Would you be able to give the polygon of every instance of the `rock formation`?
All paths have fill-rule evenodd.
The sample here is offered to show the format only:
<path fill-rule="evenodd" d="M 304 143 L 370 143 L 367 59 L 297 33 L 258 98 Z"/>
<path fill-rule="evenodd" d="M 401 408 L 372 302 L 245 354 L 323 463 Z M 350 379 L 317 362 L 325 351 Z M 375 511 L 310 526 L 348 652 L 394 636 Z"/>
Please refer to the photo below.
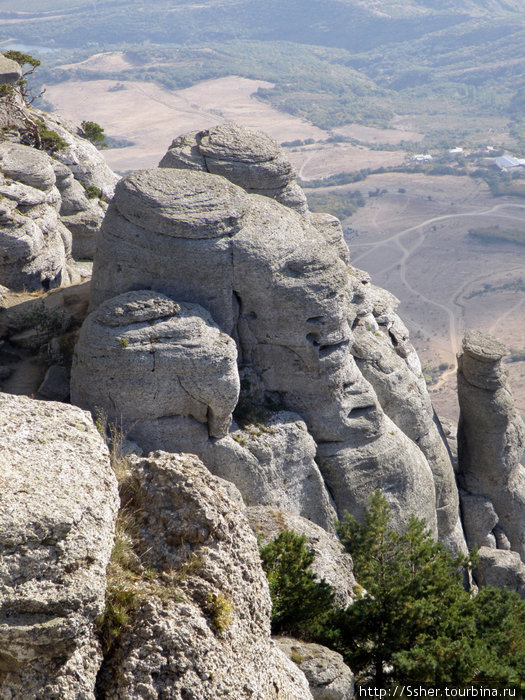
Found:
<path fill-rule="evenodd" d="M 314 700 L 350 700 L 354 695 L 354 689 L 353 674 L 344 663 L 341 655 L 317 644 L 307 643 L 283 637 L 275 639 L 278 646 L 290 660 L 294 662 L 307 678 Z"/>
<path fill-rule="evenodd" d="M 315 554 L 311 569 L 319 580 L 323 579 L 332 586 L 336 604 L 342 608 L 346 608 L 355 598 L 355 590 L 356 582 L 353 573 L 353 561 L 339 540 L 334 537 L 324 529 L 305 518 L 290 512 L 267 506 L 254 506 L 247 509 L 249 520 L 253 530 L 262 545 L 266 545 L 284 531 L 288 530 L 305 536 L 307 549 Z"/>
<path fill-rule="evenodd" d="M 0 394 L 0 476 L 2 485 L 0 499 L 0 695 L 4 698 L 39 698 L 67 700 L 93 697 L 96 675 L 102 660 L 101 648 L 94 632 L 93 621 L 103 612 L 106 583 L 106 569 L 113 542 L 113 533 L 118 501 L 116 479 L 110 467 L 107 450 L 88 413 L 64 404 L 39 402 L 27 398 Z"/>
<path fill-rule="evenodd" d="M 220 175 L 243 188 L 248 192 L 267 196 L 303 214 L 308 212 L 305 194 L 297 184 L 295 170 L 278 145 L 272 138 L 262 132 L 240 127 L 233 123 L 226 123 L 208 130 L 186 134 L 175 138 L 159 165 L 164 168 L 192 169 Z"/>
<path fill-rule="evenodd" d="M 353 268 L 354 288 L 354 302 L 357 308 L 357 316 L 353 326 L 354 340 L 353 348 L 357 363 L 363 375 L 372 385 L 383 410 L 394 422 L 423 452 L 433 473 L 436 492 L 436 503 L 438 530 L 441 541 L 451 549 L 465 551 L 464 539 L 459 515 L 459 499 L 451 457 L 443 431 L 432 406 L 417 354 L 410 342 L 408 331 L 396 312 L 399 302 L 392 294 L 371 284 L 367 274 Z"/>
<path fill-rule="evenodd" d="M 508 585 L 509 570 L 514 570 L 514 588 L 523 591 L 525 552 L 525 470 L 520 461 L 525 442 L 523 421 L 516 411 L 502 360 L 506 352 L 505 346 L 493 336 L 479 332 L 470 332 L 465 336 L 458 362 L 458 390 L 460 409 L 458 437 L 459 482 L 462 489 L 462 506 L 469 547 L 480 546 L 480 570 L 487 581 L 496 581 L 496 565 L 505 573 L 500 585 Z M 520 557 L 511 557 L 511 549 Z M 492 567 L 492 577 L 485 572 Z M 485 559 L 492 563 L 488 568 Z"/>
<path fill-rule="evenodd" d="M 176 697 L 198 700 L 214 700 L 221 696 L 237 700 L 246 698 L 307 700 L 312 697 L 304 676 L 270 640 L 270 600 L 265 576 L 261 568 L 256 540 L 248 524 L 240 495 L 230 483 L 213 476 L 195 456 L 158 453 L 134 461 L 132 469 L 139 488 L 138 539 L 143 561 L 166 585 L 162 593 L 147 597 L 137 611 L 135 623 L 123 632 L 116 652 L 104 674 L 103 689 L 107 698 L 127 698 L 135 696 L 139 688 L 143 697 Z"/>
<path fill-rule="evenodd" d="M 352 356 L 350 322 L 356 314 L 350 300 L 350 276 L 336 246 L 328 244 L 326 236 L 305 217 L 269 198 L 250 194 L 217 175 L 189 170 L 161 168 L 138 172 L 123 178 L 118 184 L 102 228 L 94 263 L 91 304 L 95 310 L 106 299 L 130 290 L 153 289 L 177 301 L 195 302 L 205 308 L 222 330 L 237 341 L 240 363 L 255 372 L 265 394 L 301 416 L 318 446 L 317 455 L 324 478 L 340 515 L 347 509 L 360 516 L 371 491 L 382 486 L 391 504 L 394 524 L 401 528 L 413 511 L 425 517 L 430 528 L 436 530 L 435 488 L 432 473 L 421 450 L 384 414 L 372 388 L 361 375 Z M 211 445 L 194 440 L 191 449 L 203 457 L 212 472 L 215 466 L 206 456 Z M 97 399 L 76 393 L 74 400 L 95 409 Z M 91 354 L 87 333 L 76 350 L 82 357 Z M 74 385 L 89 384 L 89 377 L 74 379 Z M 122 416 L 127 420 L 127 409 L 122 408 Z M 182 443 L 176 449 L 190 449 Z"/>
<path fill-rule="evenodd" d="M 76 282 L 80 276 L 73 259 L 93 258 L 95 239 L 107 207 L 107 203 L 94 194 L 109 199 L 112 195 L 117 178 L 106 165 L 102 156 L 91 143 L 75 134 L 74 125 L 66 125 L 46 114 L 27 108 L 16 85 L 17 71 L 0 75 L 0 81 L 9 84 L 9 76 L 13 78 L 13 90 L 0 98 L 0 223 L 0 282 L 11 289 L 36 291 Z M 1 70 L 4 63 L 18 65 L 2 56 Z"/>

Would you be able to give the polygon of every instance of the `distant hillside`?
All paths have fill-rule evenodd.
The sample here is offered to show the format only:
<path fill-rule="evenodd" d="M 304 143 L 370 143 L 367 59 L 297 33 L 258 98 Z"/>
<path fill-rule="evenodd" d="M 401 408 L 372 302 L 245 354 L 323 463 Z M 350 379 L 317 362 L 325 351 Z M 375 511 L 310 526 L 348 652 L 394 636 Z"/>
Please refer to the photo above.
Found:
<path fill-rule="evenodd" d="M 63 0 L 26 0 L 23 12 L 13 12 L 11 0 L 0 0 L 0 46 L 18 42 L 30 48 L 34 47 L 44 64 L 39 76 L 43 83 L 61 82 L 71 77 L 79 79 L 153 80 L 170 89 L 186 87 L 200 81 L 232 74 L 274 82 L 275 87 L 258 95 L 280 109 L 305 118 L 324 129 L 352 122 L 385 127 L 395 114 L 410 114 L 425 122 L 417 127 L 432 135 L 431 143 L 475 139 L 477 144 L 487 140 L 488 121 L 500 144 L 525 150 L 525 17 L 522 0 L 266 0 L 209 0 L 205 3 L 167 0 L 78 0 L 72 8 Z M 127 71 L 115 73 L 75 68 L 71 73 L 56 69 L 57 63 L 77 63 L 100 51 L 123 50 L 132 64 Z M 43 55 L 45 46 L 59 50 Z"/>

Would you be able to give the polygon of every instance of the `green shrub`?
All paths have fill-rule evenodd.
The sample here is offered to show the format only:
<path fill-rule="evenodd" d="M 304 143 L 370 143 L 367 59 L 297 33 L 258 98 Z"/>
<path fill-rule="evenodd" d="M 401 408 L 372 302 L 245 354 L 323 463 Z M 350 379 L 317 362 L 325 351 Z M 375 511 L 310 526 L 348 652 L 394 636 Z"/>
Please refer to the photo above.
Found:
<path fill-rule="evenodd" d="M 48 152 L 53 153 L 67 147 L 69 144 L 54 131 L 49 129 L 43 121 L 39 120 L 37 122 L 42 148 Z"/>
<path fill-rule="evenodd" d="M 95 122 L 86 120 L 81 123 L 84 137 L 99 149 L 108 148 L 103 128 Z"/>
<path fill-rule="evenodd" d="M 306 537 L 290 531 L 284 531 L 273 541 L 260 550 L 262 565 L 268 579 L 272 604 L 272 632 L 277 633 L 288 633 L 307 638 L 315 637 L 315 629 L 322 625 L 323 621 L 333 608 L 334 597 L 331 587 L 323 580 L 319 581 L 310 569 L 315 555 L 306 549 Z"/>

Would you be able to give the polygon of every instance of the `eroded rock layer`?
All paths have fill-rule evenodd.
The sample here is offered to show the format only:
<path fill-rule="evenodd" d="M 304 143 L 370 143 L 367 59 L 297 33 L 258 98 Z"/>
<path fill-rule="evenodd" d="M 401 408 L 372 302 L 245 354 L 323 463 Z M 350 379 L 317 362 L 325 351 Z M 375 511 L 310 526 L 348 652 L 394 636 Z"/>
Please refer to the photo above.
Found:
<path fill-rule="evenodd" d="M 95 678 L 103 657 L 92 623 L 103 612 L 106 583 L 106 568 L 113 543 L 114 526 L 118 504 L 116 480 L 110 467 L 107 450 L 89 415 L 78 408 L 57 403 L 40 402 L 23 397 L 0 394 L 0 475 L 2 486 L 0 497 L 0 696 L 7 699 L 24 698 L 54 698 L 64 700 L 94 697 Z"/>
<path fill-rule="evenodd" d="M 371 385 L 362 376 L 351 353 L 352 335 L 350 328 L 356 313 L 351 301 L 351 276 L 333 236 L 340 236 L 331 224 L 329 236 L 322 226 L 316 229 L 309 219 L 267 197 L 250 194 L 222 177 L 204 172 L 166 168 L 134 173 L 120 180 L 102 228 L 94 266 L 92 284 L 92 308 L 127 290 L 150 289 L 162 292 L 176 301 L 199 302 L 223 331 L 236 340 L 241 366 L 252 368 L 265 396 L 300 414 L 317 445 L 320 467 L 341 516 L 346 508 L 360 516 L 372 490 L 382 487 L 392 506 L 394 526 L 402 528 L 413 511 L 425 517 L 432 532 L 437 530 L 434 478 L 422 450 L 386 417 Z M 215 459 L 204 458 L 213 446 L 206 441 L 214 434 L 209 425 L 186 432 L 187 443 L 154 443 L 161 427 L 161 422 L 140 437 L 143 446 L 197 451 L 213 471 Z M 94 409 L 97 404 L 96 396 L 77 391 L 75 400 Z M 90 386 L 90 375 L 75 377 L 83 371 L 77 362 L 74 373 L 74 386 Z M 85 333 L 77 349 L 77 356 L 89 357 L 89 333 Z M 134 410 L 122 406 L 122 414 L 126 420 Z M 203 401 L 198 388 L 194 398 Z"/>
<path fill-rule="evenodd" d="M 173 455 L 157 452 L 147 458 L 134 460 L 133 473 L 140 488 L 139 545 L 143 551 L 142 558 L 160 576 L 171 582 L 162 595 L 152 596 L 142 604 L 132 625 L 123 632 L 118 649 L 105 674 L 104 697 L 122 699 L 136 696 L 139 687 L 143 697 L 185 698 L 189 700 L 244 699 L 306 700 L 312 697 L 304 676 L 270 640 L 270 600 L 266 579 L 261 567 L 256 540 L 248 524 L 240 495 L 232 484 L 212 476 L 198 459 L 190 455 Z"/>
<path fill-rule="evenodd" d="M 520 463 L 525 442 L 523 421 L 516 411 L 502 360 L 506 352 L 505 346 L 493 336 L 479 332 L 470 332 L 464 338 L 462 350 L 458 360 L 458 391 L 460 407 L 460 417 L 458 437 L 459 481 L 465 492 L 462 499 L 470 545 L 515 550 L 525 562 L 525 469 Z"/>

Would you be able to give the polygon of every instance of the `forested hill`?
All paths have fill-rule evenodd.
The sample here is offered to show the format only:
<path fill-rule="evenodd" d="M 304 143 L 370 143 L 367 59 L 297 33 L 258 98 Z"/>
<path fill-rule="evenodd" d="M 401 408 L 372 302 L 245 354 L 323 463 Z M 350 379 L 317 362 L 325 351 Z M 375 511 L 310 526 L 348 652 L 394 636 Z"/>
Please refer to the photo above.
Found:
<path fill-rule="evenodd" d="M 145 40 L 157 43 L 198 43 L 204 41 L 239 39 L 286 41 L 337 47 L 354 52 L 366 51 L 376 46 L 420 39 L 427 34 L 448 28 L 464 32 L 467 25 L 473 30 L 480 22 L 501 23 L 510 31 L 512 26 L 523 23 L 523 2 L 516 0 L 447 1 L 439 0 L 371 0 L 267 0 L 261 3 L 250 0 L 209 0 L 205 3 L 191 3 L 184 0 L 151 0 L 147 3 L 142 0 L 79 0 L 73 6 L 64 0 L 26 0 L 23 12 L 13 12 L 11 0 L 0 0 L 0 12 L 4 21 L 0 30 L 0 40 L 12 38 L 40 44 L 52 39 L 56 45 L 65 47 L 112 44 L 118 42 L 140 43 Z"/>

